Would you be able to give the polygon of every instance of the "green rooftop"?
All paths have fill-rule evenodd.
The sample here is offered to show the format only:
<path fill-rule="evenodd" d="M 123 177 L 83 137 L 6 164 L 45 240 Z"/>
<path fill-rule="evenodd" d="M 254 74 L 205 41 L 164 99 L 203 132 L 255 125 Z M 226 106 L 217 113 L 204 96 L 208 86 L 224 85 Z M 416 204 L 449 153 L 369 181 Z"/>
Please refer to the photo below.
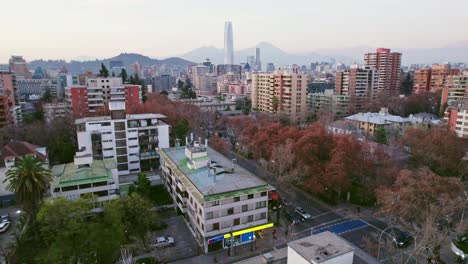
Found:
<path fill-rule="evenodd" d="M 116 169 L 116 164 L 114 160 L 93 160 L 92 166 L 79 168 L 73 163 L 74 162 L 70 163 L 57 165 L 52 167 L 52 172 L 55 177 L 57 177 L 56 184 L 57 187 L 63 187 L 76 185 L 81 184 L 87 184 L 97 182 L 104 181 L 112 179 L 112 169 Z"/>

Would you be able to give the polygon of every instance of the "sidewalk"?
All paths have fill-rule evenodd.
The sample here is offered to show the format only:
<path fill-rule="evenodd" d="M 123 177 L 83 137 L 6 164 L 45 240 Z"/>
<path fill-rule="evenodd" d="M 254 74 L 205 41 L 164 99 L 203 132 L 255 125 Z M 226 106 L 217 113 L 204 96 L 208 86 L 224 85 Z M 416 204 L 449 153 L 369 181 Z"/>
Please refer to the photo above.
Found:
<path fill-rule="evenodd" d="M 258 238 L 255 242 L 241 245 L 232 248 L 231 256 L 228 256 L 228 249 L 225 249 L 218 251 L 190 258 L 177 261 L 170 263 L 181 264 L 194 264 L 217 263 L 232 263 L 240 261 L 256 256 L 258 256 L 276 249 L 286 247 L 287 241 L 285 235 L 285 231 L 283 227 L 273 227 L 276 228 L 276 237 L 277 238 L 274 242 L 274 249 L 273 246 L 273 236 L 271 232 L 274 228 L 271 228 L 264 232 L 264 236 L 262 238 Z"/>

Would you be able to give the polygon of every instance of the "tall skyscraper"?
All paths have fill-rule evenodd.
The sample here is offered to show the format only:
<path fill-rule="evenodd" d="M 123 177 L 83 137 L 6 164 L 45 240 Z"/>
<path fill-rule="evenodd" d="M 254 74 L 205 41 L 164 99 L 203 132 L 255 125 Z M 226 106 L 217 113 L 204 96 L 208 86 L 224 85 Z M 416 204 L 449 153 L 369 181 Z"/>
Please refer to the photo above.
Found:
<path fill-rule="evenodd" d="M 225 22 L 224 49 L 225 56 L 224 57 L 224 64 L 234 64 L 234 54 L 233 39 L 232 24 L 230 21 L 226 21 L 228 22 Z"/>
<path fill-rule="evenodd" d="M 253 68 L 258 71 L 261 71 L 261 65 L 260 52 L 260 48 L 256 48 L 256 51 L 255 64 Z"/>
<path fill-rule="evenodd" d="M 378 48 L 375 53 L 367 53 L 364 58 L 365 62 L 365 66 L 374 67 L 377 71 L 377 88 L 378 92 L 382 92 L 385 94 L 393 95 L 394 96 L 399 94 L 399 90 L 401 74 L 401 53 L 391 52 L 390 49 L 382 48 Z"/>

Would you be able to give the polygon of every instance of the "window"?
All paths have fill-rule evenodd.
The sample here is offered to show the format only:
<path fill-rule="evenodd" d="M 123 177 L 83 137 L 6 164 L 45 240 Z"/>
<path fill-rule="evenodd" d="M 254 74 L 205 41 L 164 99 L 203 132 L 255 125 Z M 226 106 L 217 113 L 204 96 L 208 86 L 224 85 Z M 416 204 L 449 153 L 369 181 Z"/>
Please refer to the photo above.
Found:
<path fill-rule="evenodd" d="M 229 208 L 227 211 L 228 215 L 230 215 L 234 214 L 234 208 Z"/>
<path fill-rule="evenodd" d="M 253 199 L 254 198 L 254 194 L 249 194 L 248 197 L 248 199 Z"/>
<path fill-rule="evenodd" d="M 254 215 L 249 215 L 247 219 L 247 222 L 253 222 L 254 220 Z"/>
<path fill-rule="evenodd" d="M 213 230 L 219 230 L 219 223 L 214 223 L 213 226 Z"/>
<path fill-rule="evenodd" d="M 239 202 L 240 201 L 240 197 L 234 197 L 234 202 Z"/>
<path fill-rule="evenodd" d="M 242 205 L 242 212 L 244 212 L 248 211 L 248 205 Z"/>
<path fill-rule="evenodd" d="M 261 192 L 261 195 L 262 197 L 267 196 L 267 192 Z"/>
<path fill-rule="evenodd" d="M 209 220 L 213 218 L 213 212 L 207 212 L 206 217 L 207 220 Z"/>
<path fill-rule="evenodd" d="M 233 225 L 240 225 L 240 218 L 235 218 L 233 222 Z"/>
<path fill-rule="evenodd" d="M 218 206 L 219 204 L 219 200 L 216 200 L 212 202 L 212 206 Z"/>
<path fill-rule="evenodd" d="M 266 201 L 260 201 L 262 202 L 258 202 L 256 203 L 256 207 L 257 209 L 261 208 L 266 207 Z"/>
<path fill-rule="evenodd" d="M 259 218 L 260 219 L 266 219 L 266 212 L 262 212 L 264 213 L 260 213 Z"/>

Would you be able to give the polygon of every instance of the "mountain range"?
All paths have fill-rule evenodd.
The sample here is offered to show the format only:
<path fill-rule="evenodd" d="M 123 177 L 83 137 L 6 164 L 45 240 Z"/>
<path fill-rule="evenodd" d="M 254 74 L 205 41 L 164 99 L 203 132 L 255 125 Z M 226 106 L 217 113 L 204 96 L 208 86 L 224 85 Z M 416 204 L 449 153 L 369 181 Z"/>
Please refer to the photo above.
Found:
<path fill-rule="evenodd" d="M 142 66 L 149 67 L 154 65 L 158 66 L 165 65 L 169 67 L 178 67 L 185 69 L 188 64 L 193 64 L 193 62 L 182 59 L 177 57 L 173 57 L 159 60 L 160 59 L 154 59 L 140 54 L 132 53 L 122 53 L 117 56 L 111 58 L 100 60 L 99 59 L 82 61 L 73 61 L 68 62 L 64 60 L 34 60 L 29 62 L 29 68 L 32 69 L 39 67 L 46 69 L 59 69 L 66 66 L 70 74 L 76 74 L 81 73 L 85 71 L 89 71 L 98 72 L 100 68 L 102 63 L 108 67 L 110 61 L 122 61 L 126 69 L 130 69 L 130 65 L 136 62 L 140 63 Z"/>
<path fill-rule="evenodd" d="M 261 60 L 264 65 L 269 62 L 273 62 L 276 66 L 293 65 L 291 64 L 307 65 L 312 62 L 321 61 L 329 61 L 333 59 L 338 62 L 349 64 L 356 62 L 361 64 L 365 53 L 374 51 L 377 47 L 365 46 L 337 49 L 319 49 L 311 52 L 295 54 L 287 52 L 267 42 L 260 42 L 257 46 L 235 51 L 235 63 L 246 62 L 247 56 L 255 56 L 255 47 L 259 47 L 261 51 Z M 403 53 L 402 62 L 403 65 L 414 64 L 412 63 L 426 64 L 448 62 L 463 62 L 468 63 L 468 41 L 459 43 L 443 47 L 427 48 L 399 49 L 391 49 Z M 208 58 L 215 64 L 223 63 L 224 54 L 222 49 L 211 46 L 205 46 L 177 56 L 192 61 L 201 62 Z"/>

